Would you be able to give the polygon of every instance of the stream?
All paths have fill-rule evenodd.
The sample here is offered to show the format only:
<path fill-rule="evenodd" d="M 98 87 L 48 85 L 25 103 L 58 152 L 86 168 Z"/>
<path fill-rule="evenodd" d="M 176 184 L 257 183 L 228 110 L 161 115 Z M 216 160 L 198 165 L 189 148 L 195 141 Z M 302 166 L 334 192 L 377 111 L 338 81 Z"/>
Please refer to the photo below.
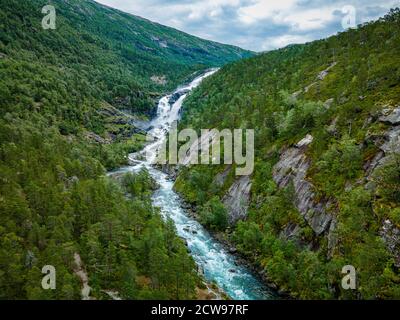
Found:
<path fill-rule="evenodd" d="M 157 139 L 148 145 L 138 154 L 131 154 L 129 157 L 133 165 L 121 168 L 110 173 L 110 175 L 128 172 L 137 172 L 145 166 L 160 187 L 154 194 L 152 198 L 155 206 L 159 207 L 164 218 L 171 218 L 174 222 L 179 236 L 186 240 L 190 253 L 207 282 L 214 283 L 220 288 L 231 298 L 235 300 L 258 300 L 277 299 L 277 294 L 261 282 L 261 280 L 245 267 L 240 265 L 235 256 L 229 253 L 224 246 L 211 236 L 209 232 L 183 209 L 181 200 L 178 194 L 174 192 L 173 187 L 174 182 L 163 172 L 153 167 L 152 163 L 156 157 L 158 149 L 165 140 L 173 122 L 179 119 L 179 113 L 184 100 L 189 92 L 196 87 L 207 77 L 218 71 L 216 68 L 195 79 L 189 84 L 178 88 L 173 95 L 168 95 L 159 100 L 157 116 L 149 124 L 149 133 Z M 172 96 L 179 97 L 175 102 L 170 103 Z M 142 158 L 146 154 L 145 160 L 137 160 Z"/>

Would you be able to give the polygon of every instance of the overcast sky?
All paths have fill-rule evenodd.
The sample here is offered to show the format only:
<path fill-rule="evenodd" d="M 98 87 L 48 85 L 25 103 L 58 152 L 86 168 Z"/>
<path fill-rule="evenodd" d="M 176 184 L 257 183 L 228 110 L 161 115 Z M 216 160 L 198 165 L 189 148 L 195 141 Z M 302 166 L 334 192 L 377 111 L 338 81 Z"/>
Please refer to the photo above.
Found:
<path fill-rule="evenodd" d="M 343 25 L 348 27 L 352 20 L 353 7 L 355 11 L 355 20 L 357 24 L 376 19 L 382 16 L 392 8 L 400 5 L 400 0 L 269 0 L 95 0 L 107 5 L 189 33 L 203 38 L 229 44 L 256 51 L 264 51 L 282 47 L 294 43 L 301 43 L 326 37 L 344 30 Z"/>

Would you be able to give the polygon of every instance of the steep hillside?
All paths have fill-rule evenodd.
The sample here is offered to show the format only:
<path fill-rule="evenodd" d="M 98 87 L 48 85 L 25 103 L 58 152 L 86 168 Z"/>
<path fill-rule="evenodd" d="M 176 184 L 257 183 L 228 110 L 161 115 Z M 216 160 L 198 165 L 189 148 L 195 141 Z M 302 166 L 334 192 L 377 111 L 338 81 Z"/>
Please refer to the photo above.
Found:
<path fill-rule="evenodd" d="M 31 73 L 39 73 L 34 68 L 50 73 L 60 82 L 65 82 L 69 90 L 85 91 L 86 95 L 103 99 L 108 102 L 135 111 L 146 112 L 153 106 L 150 98 L 173 89 L 184 81 L 194 72 L 212 66 L 218 66 L 251 55 L 251 53 L 234 47 L 203 40 L 178 31 L 98 4 L 93 1 L 51 1 L 56 10 L 56 30 L 43 30 L 41 22 L 44 15 L 41 10 L 48 2 L 39 0 L 24 2 L 13 0 L 2 0 L 0 6 L 1 21 L 0 48 L 3 69 L 14 63 L 29 80 Z M 13 72 L 9 77 L 8 84 L 12 82 L 17 75 Z M 23 63 L 35 64 L 25 71 Z"/>
<path fill-rule="evenodd" d="M 223 64 L 251 54 L 240 49 L 202 40 L 140 18 L 99 5 L 92 1 L 61 0 L 51 2 L 56 7 L 56 30 L 44 30 L 41 23 L 43 16 L 41 10 L 49 1 L 33 0 L 28 1 L 0 0 L 0 299 L 81 299 L 82 270 L 88 273 L 91 298 L 108 299 L 117 291 L 120 297 L 128 299 L 189 299 L 194 297 L 198 278 L 191 259 L 183 242 L 175 234 L 174 225 L 163 221 L 156 210 L 151 206 L 150 195 L 155 186 L 146 172 L 121 178 L 118 183 L 104 177 L 106 171 L 126 162 L 127 154 L 139 149 L 145 140 L 142 132 L 134 126 L 136 120 L 151 114 L 156 98 L 209 67 Z M 42 290 L 42 268 L 47 265 L 55 266 L 57 274 L 57 290 Z M 178 272 L 181 283 L 175 282 Z"/>
<path fill-rule="evenodd" d="M 198 130 L 208 128 L 246 128 L 255 130 L 256 160 L 254 173 L 249 177 L 235 177 L 232 166 L 195 166 L 181 170 L 175 187 L 199 212 L 201 221 L 213 229 L 223 232 L 222 236 L 236 244 L 238 250 L 263 270 L 267 279 L 298 298 L 400 298 L 400 286 L 400 134 L 400 12 L 397 8 L 384 18 L 323 40 L 273 51 L 226 66 L 202 84 L 185 102 L 181 128 L 192 127 Z M 357 290 L 344 290 L 341 285 L 342 269 L 346 265 L 353 265 L 357 272 Z M 233 223 L 230 229 L 225 229 L 227 222 Z M 221 203 L 228 209 L 224 216 Z"/>

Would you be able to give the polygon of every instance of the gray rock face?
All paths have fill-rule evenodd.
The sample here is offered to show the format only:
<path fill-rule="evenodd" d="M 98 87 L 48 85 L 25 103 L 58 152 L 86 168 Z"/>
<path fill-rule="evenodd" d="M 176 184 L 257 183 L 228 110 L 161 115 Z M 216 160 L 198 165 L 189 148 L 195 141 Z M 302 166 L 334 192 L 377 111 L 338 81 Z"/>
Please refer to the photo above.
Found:
<path fill-rule="evenodd" d="M 383 238 L 389 250 L 393 255 L 395 260 L 395 265 L 396 267 L 400 267 L 400 230 L 389 220 L 384 221 L 384 222 L 380 232 L 381 237 Z"/>
<path fill-rule="evenodd" d="M 395 127 L 394 127 L 387 132 L 385 138 L 386 136 L 386 142 L 381 146 L 381 150 L 386 154 L 391 153 L 400 153 L 400 125 Z"/>
<path fill-rule="evenodd" d="M 240 176 L 233 184 L 223 199 L 223 202 L 228 211 L 229 215 L 229 222 L 232 226 L 239 221 L 247 218 L 247 211 L 249 206 L 250 200 L 250 192 L 252 184 L 249 176 Z"/>
<path fill-rule="evenodd" d="M 168 102 L 171 106 L 172 105 L 179 100 L 180 97 L 190 92 L 188 91 L 190 90 L 184 90 L 182 91 L 178 91 L 172 94 Z"/>
<path fill-rule="evenodd" d="M 400 125 L 400 107 L 398 107 L 393 110 L 389 109 L 387 109 L 383 110 L 382 115 L 379 119 L 382 122 L 392 125 Z"/>
<path fill-rule="evenodd" d="M 293 182 L 296 195 L 295 205 L 305 219 L 317 235 L 324 233 L 329 227 L 332 219 L 332 215 L 326 212 L 325 208 L 329 205 L 329 202 L 317 202 L 313 199 L 315 198 L 314 187 L 306 178 L 307 172 L 311 164 L 305 153 L 309 144 L 313 142 L 313 137 L 308 135 L 293 147 L 286 150 L 281 154 L 280 160 L 275 166 L 273 170 L 273 179 L 281 189 L 288 186 L 290 182 Z"/>
<path fill-rule="evenodd" d="M 337 62 L 333 62 L 335 63 L 332 63 L 329 67 L 318 74 L 317 79 L 321 81 L 324 80 L 329 73 L 330 70 L 335 66 L 336 66 Z"/>

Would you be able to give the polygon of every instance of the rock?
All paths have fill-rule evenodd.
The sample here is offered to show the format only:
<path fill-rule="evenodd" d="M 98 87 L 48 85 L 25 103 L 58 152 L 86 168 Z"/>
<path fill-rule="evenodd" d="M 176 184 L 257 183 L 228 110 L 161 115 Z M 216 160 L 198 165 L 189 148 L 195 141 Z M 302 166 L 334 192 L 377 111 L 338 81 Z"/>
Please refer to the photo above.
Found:
<path fill-rule="evenodd" d="M 324 80 L 329 73 L 330 69 L 334 67 L 337 63 L 335 62 L 333 63 L 329 66 L 329 67 L 318 74 L 317 79 L 321 81 Z"/>
<path fill-rule="evenodd" d="M 179 165 L 176 165 L 164 164 L 162 165 L 161 166 L 161 171 L 167 174 L 170 179 L 175 180 L 176 180 L 177 177 L 179 172 Z M 191 207 L 190 205 L 186 203 L 185 206 L 186 209 L 190 209 Z"/>
<path fill-rule="evenodd" d="M 390 153 L 400 153 L 400 106 L 395 109 L 384 109 L 381 116 L 379 117 L 379 121 L 388 124 L 392 126 L 384 135 L 378 136 L 374 136 L 368 135 L 365 140 L 374 140 L 375 144 L 380 146 L 380 148 L 386 155 Z"/>
<path fill-rule="evenodd" d="M 348 192 L 352 190 L 353 188 L 353 186 L 351 182 L 347 181 L 345 184 L 345 191 Z"/>
<path fill-rule="evenodd" d="M 229 253 L 234 254 L 238 253 L 237 252 L 237 249 L 235 247 L 231 247 L 230 249 L 229 247 Z"/>
<path fill-rule="evenodd" d="M 302 93 L 302 90 L 298 90 L 300 91 L 295 92 L 291 95 L 292 99 L 296 100 Z"/>
<path fill-rule="evenodd" d="M 111 142 L 111 140 L 109 139 L 105 139 L 96 134 L 92 132 L 86 132 L 84 135 L 87 140 L 97 143 L 102 144 L 110 144 Z"/>
<path fill-rule="evenodd" d="M 392 153 L 400 153 L 400 126 L 395 126 L 390 129 L 382 136 L 372 137 L 368 135 L 366 138 L 367 141 L 372 139 L 375 144 L 379 146 L 380 150 L 375 156 L 374 158 L 366 163 L 363 168 L 364 168 L 366 174 L 367 184 L 368 188 L 371 187 L 371 182 L 373 182 L 373 173 L 380 167 L 390 160 Z"/>
<path fill-rule="evenodd" d="M 284 229 L 280 234 L 280 238 L 286 240 L 286 241 L 293 240 L 299 240 L 301 229 L 297 224 L 292 223 L 288 223 Z"/>
<path fill-rule="evenodd" d="M 320 73 L 319 74 L 317 77 L 318 80 L 323 80 L 329 73 L 325 70 Z"/>
<path fill-rule="evenodd" d="M 287 292 L 283 289 L 279 289 L 277 293 L 278 293 L 279 296 L 283 296 L 287 294 Z"/>
<path fill-rule="evenodd" d="M 250 194 L 252 183 L 249 176 L 240 176 L 232 185 L 223 199 L 223 202 L 228 211 L 229 215 L 229 221 L 230 225 L 234 225 L 237 221 L 242 220 L 247 218 L 247 212 L 250 200 Z"/>
<path fill-rule="evenodd" d="M 232 168 L 232 166 L 230 165 L 228 165 L 223 172 L 219 173 L 218 173 L 214 179 L 213 184 L 215 184 L 219 186 L 223 186 Z"/>
<path fill-rule="evenodd" d="M 307 136 L 300 141 L 295 145 L 297 147 L 295 148 L 300 148 L 305 147 L 309 145 L 313 142 L 313 135 L 312 137 L 309 133 Z"/>
<path fill-rule="evenodd" d="M 389 251 L 393 254 L 395 261 L 395 265 L 396 267 L 400 267 L 400 229 L 399 229 L 389 220 L 385 220 L 381 229 L 380 234 L 383 239 L 385 242 Z"/>
<path fill-rule="evenodd" d="M 102 292 L 104 292 L 106 294 L 113 300 L 119 301 L 122 300 L 119 296 L 119 292 L 117 291 L 110 291 L 102 290 Z"/>
<path fill-rule="evenodd" d="M 155 75 L 150 78 L 150 80 L 159 85 L 163 85 L 163 86 L 167 84 L 167 81 L 165 76 L 164 75 L 162 76 L 157 76 Z"/>
<path fill-rule="evenodd" d="M 71 188 L 76 184 L 79 182 L 79 178 L 77 176 L 73 176 L 69 178 L 68 178 L 66 182 L 66 186 L 67 188 Z"/>
<path fill-rule="evenodd" d="M 376 186 L 375 182 L 373 178 L 375 172 L 386 163 L 392 159 L 393 155 L 400 153 L 400 108 L 398 107 L 395 109 L 384 109 L 378 120 L 392 126 L 384 135 L 373 137 L 374 142 L 380 149 L 373 159 L 364 165 L 364 169 L 366 173 L 366 183 L 365 188 L 369 190 L 375 190 Z M 385 220 L 379 233 L 386 244 L 387 248 L 392 254 L 394 258 L 396 267 L 400 267 L 400 229 L 393 224 L 390 220 Z M 366 140 L 371 139 L 371 135 L 367 135 Z"/>
<path fill-rule="evenodd" d="M 29 250 L 28 249 L 25 259 L 25 266 L 30 269 L 34 265 L 37 260 L 37 259 L 33 251 Z"/>
<path fill-rule="evenodd" d="M 382 113 L 382 116 L 379 117 L 379 121 L 380 121 L 387 124 L 394 125 L 400 125 L 400 107 L 398 107 L 392 110 L 390 109 L 384 109 Z"/>
<path fill-rule="evenodd" d="M 334 98 L 332 98 L 328 99 L 328 100 L 324 102 L 324 106 L 326 109 L 330 109 L 334 102 Z"/>
<path fill-rule="evenodd" d="M 329 227 L 332 220 L 332 216 L 331 215 L 326 213 L 323 203 L 317 203 L 311 204 L 313 203 L 309 204 L 314 207 L 309 210 L 305 216 L 305 218 L 308 223 L 317 235 L 320 235 L 326 231 Z M 314 195 L 310 193 L 309 199 L 311 200 Z"/>
<path fill-rule="evenodd" d="M 82 298 L 82 300 L 91 300 L 95 299 L 90 296 L 90 294 L 92 289 L 89 285 L 89 278 L 87 273 L 83 266 L 82 260 L 80 255 L 78 253 L 74 253 L 74 265 L 75 263 L 74 269 L 73 269 L 76 276 L 81 280 L 82 286 L 81 292 Z"/>
<path fill-rule="evenodd" d="M 313 140 L 312 135 L 308 135 L 294 146 L 282 152 L 280 159 L 273 169 L 273 178 L 279 188 L 286 188 L 292 181 L 294 186 L 296 196 L 295 205 L 304 218 L 318 236 L 328 229 L 332 218 L 331 214 L 327 213 L 325 208 L 329 206 L 331 202 L 322 200 L 317 203 L 314 200 L 315 196 L 314 191 L 314 186 L 308 181 L 306 179 L 307 172 L 310 167 L 311 162 L 305 154 L 308 146 Z"/>

